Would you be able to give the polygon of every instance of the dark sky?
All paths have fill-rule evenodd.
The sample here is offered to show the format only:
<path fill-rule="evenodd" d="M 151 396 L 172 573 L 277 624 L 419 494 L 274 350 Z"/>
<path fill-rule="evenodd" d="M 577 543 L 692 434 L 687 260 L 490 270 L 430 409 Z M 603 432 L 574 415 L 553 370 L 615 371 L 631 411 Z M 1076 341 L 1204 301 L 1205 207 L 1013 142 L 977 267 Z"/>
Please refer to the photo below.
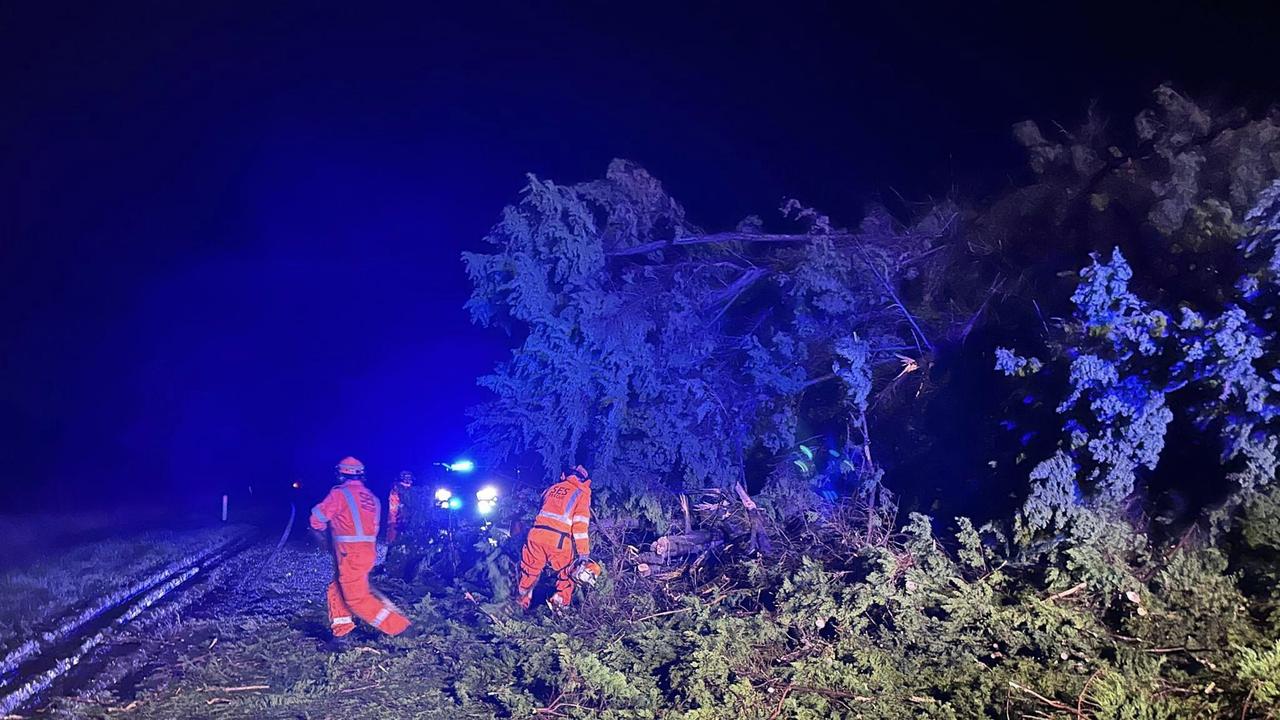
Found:
<path fill-rule="evenodd" d="M 474 10 L 432 8 L 431 3 L 41 2 L 0 2 L 0 321 L 0 418 L 6 491 L 64 508 L 97 498 L 178 497 L 218 486 L 228 475 L 276 483 L 298 475 L 322 482 L 339 456 L 355 452 L 382 476 L 466 451 L 464 408 L 483 398 L 473 381 L 506 352 L 501 336 L 471 327 L 461 306 L 469 292 L 458 253 L 475 248 L 504 205 L 515 199 L 526 171 L 567 183 L 599 176 L 612 156 L 631 158 L 650 168 L 706 227 L 730 225 L 749 213 L 770 214 L 783 196 L 796 196 L 848 220 L 867 199 L 897 191 L 915 199 L 960 187 L 999 187 L 1020 170 L 1008 125 L 1026 117 L 1074 122 L 1093 98 L 1124 124 L 1152 87 L 1168 78 L 1188 90 L 1256 104 L 1280 97 L 1276 23 L 1257 4 L 1057 3 L 1039 17 L 1033 3 L 839 3 L 801 8 L 785 2 L 754 11 L 739 3 L 626 4 L 478 3 Z"/>

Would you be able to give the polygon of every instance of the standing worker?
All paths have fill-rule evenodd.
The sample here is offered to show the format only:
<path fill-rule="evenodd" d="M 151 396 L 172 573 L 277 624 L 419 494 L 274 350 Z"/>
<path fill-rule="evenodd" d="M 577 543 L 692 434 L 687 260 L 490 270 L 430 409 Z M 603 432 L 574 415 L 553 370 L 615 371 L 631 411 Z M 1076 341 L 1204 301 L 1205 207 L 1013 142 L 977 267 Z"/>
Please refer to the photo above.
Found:
<path fill-rule="evenodd" d="M 406 501 L 413 488 L 415 479 L 412 471 L 404 470 L 399 473 L 398 479 L 390 491 L 388 502 L 388 523 L 386 539 L 388 545 L 392 544 L 399 533 L 404 529 L 407 520 Z"/>
<path fill-rule="evenodd" d="M 339 484 L 333 487 L 323 501 L 312 509 L 310 526 L 319 533 L 330 530 L 336 565 L 336 577 L 327 590 L 328 613 L 334 638 L 344 637 L 354 629 L 353 614 L 388 635 L 398 635 L 410 626 L 410 622 L 387 600 L 374 594 L 368 583 L 368 575 L 376 559 L 375 539 L 378 531 L 380 502 L 363 484 L 365 469 L 363 464 L 353 457 L 346 457 L 336 467 Z"/>
<path fill-rule="evenodd" d="M 575 584 L 572 572 L 578 564 L 590 564 L 589 528 L 591 491 L 589 473 L 581 464 L 571 471 L 562 474 L 560 480 L 543 492 L 543 504 L 529 532 L 521 554 L 520 573 L 518 584 L 518 604 L 527 611 L 531 603 L 534 588 L 543 570 L 548 566 L 556 573 L 556 592 L 549 601 L 553 609 L 564 608 L 570 605 Z"/>

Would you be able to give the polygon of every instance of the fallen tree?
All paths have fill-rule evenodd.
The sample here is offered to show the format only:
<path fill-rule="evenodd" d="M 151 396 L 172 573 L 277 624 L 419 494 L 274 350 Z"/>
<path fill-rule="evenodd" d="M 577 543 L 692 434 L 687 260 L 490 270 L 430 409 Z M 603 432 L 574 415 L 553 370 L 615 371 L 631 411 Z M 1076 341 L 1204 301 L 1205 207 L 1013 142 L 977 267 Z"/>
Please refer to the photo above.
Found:
<path fill-rule="evenodd" d="M 705 231 L 643 169 L 618 160 L 602 180 L 565 187 L 535 178 L 487 238 L 493 250 L 464 256 L 475 289 L 468 306 L 476 322 L 516 330 L 514 357 L 481 381 L 496 398 L 475 411 L 474 432 L 501 459 L 535 458 L 549 474 L 574 461 L 592 464 L 603 520 L 642 519 L 638 528 L 599 534 L 615 585 L 583 610 L 604 628 L 642 618 L 697 616 L 673 627 L 720 638 L 715 678 L 631 659 L 677 689 L 664 700 L 699 717 L 890 716 L 906 703 L 941 717 L 1009 711 L 1081 717 L 1220 714 L 1246 705 L 1269 713 L 1280 694 L 1262 679 L 1280 657 L 1271 550 L 1238 542 L 1241 532 L 1258 538 L 1270 503 L 1276 467 L 1274 348 L 1274 182 L 1280 175 L 1280 124 L 1274 114 L 1213 113 L 1163 86 L 1126 139 L 1092 114 L 1080 129 L 1049 138 L 1032 122 L 1014 128 L 1030 159 L 1030 182 L 980 203 L 938 202 L 897 215 L 873 206 L 850 228 L 790 200 L 775 224 L 750 217 L 733 230 Z M 920 513 L 902 531 L 883 474 L 943 448 L 932 398 L 976 384 L 961 372 L 991 373 L 954 418 L 971 439 L 972 493 L 1013 487 L 1022 510 L 981 528 L 961 517 L 945 543 Z M 1174 416 L 1216 431 L 1224 446 L 1211 489 L 1177 529 L 1173 550 L 1151 535 L 1143 504 Z M 544 711 L 554 714 L 635 706 L 579 665 Z M 604 666 L 616 661 L 608 647 L 582 642 Z M 1226 574 L 1227 563 L 1249 563 L 1251 579 Z M 991 337 L 1011 338 L 1026 354 L 997 347 Z M 1001 386 L 990 369 L 996 365 L 1017 379 Z M 705 702 L 716 695 L 733 699 L 712 713 Z"/>

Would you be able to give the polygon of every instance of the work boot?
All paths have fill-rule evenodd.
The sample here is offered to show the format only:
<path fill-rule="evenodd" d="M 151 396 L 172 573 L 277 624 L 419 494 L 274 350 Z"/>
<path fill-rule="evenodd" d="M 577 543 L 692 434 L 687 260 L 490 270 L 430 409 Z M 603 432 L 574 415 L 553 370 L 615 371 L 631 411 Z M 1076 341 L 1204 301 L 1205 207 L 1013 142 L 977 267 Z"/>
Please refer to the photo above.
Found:
<path fill-rule="evenodd" d="M 325 641 L 323 648 L 326 652 L 333 654 L 341 653 L 351 649 L 354 645 L 354 641 L 349 634 L 342 636 L 332 636 Z"/>

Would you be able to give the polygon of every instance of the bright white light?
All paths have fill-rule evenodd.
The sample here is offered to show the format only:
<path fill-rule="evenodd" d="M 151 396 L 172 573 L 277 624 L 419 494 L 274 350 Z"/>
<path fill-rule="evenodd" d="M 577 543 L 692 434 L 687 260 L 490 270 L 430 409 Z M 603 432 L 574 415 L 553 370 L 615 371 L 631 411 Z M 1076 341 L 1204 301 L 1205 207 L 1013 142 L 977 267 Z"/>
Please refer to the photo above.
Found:
<path fill-rule="evenodd" d="M 476 499 L 482 501 L 494 501 L 498 496 L 498 490 L 495 486 L 487 485 L 476 492 Z"/>
<path fill-rule="evenodd" d="M 464 459 L 456 461 L 448 466 L 451 471 L 463 473 L 468 473 L 474 470 L 475 466 L 473 461 Z"/>
<path fill-rule="evenodd" d="M 477 502 L 477 509 L 480 514 L 485 515 L 493 511 L 496 505 L 496 500 L 492 499 L 482 499 Z"/>
<path fill-rule="evenodd" d="M 446 503 L 452 496 L 452 492 L 446 488 L 440 488 L 435 491 L 435 499 L 441 503 Z"/>

